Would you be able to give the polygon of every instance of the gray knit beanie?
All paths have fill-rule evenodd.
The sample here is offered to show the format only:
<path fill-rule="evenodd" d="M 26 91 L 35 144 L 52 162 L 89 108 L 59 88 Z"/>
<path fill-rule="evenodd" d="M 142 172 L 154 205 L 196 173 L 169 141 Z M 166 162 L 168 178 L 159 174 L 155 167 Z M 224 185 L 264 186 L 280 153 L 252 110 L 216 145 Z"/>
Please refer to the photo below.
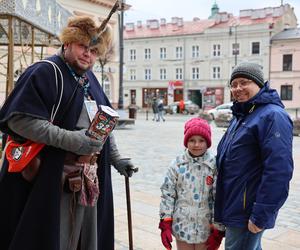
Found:
<path fill-rule="evenodd" d="M 245 63 L 241 63 L 234 68 L 232 73 L 231 75 L 230 84 L 236 78 L 242 77 L 243 78 L 249 79 L 253 81 L 261 88 L 264 86 L 264 77 L 263 73 L 262 68 L 259 64 L 253 63 L 243 62 Z"/>

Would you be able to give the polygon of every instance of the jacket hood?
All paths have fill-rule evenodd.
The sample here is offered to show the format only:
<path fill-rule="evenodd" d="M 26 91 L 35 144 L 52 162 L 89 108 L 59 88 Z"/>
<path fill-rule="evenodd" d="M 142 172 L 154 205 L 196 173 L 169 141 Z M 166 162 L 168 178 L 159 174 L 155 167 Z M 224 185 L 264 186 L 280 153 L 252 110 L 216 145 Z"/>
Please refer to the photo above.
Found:
<path fill-rule="evenodd" d="M 266 82 L 259 92 L 253 97 L 246 102 L 239 102 L 235 101 L 233 104 L 232 109 L 231 107 L 234 116 L 242 116 L 246 115 L 254 110 L 255 107 L 264 105 L 269 104 L 274 104 L 284 108 L 284 106 L 276 90 L 275 89 L 271 89 L 269 85 L 269 82 Z"/>

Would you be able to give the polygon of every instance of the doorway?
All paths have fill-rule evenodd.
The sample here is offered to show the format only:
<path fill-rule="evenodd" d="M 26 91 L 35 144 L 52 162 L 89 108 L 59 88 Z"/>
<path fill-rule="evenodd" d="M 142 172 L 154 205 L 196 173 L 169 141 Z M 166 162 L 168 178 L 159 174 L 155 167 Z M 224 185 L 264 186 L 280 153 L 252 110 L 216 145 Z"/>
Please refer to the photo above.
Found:
<path fill-rule="evenodd" d="M 183 89 L 175 89 L 174 92 L 174 102 L 178 102 L 183 99 Z"/>

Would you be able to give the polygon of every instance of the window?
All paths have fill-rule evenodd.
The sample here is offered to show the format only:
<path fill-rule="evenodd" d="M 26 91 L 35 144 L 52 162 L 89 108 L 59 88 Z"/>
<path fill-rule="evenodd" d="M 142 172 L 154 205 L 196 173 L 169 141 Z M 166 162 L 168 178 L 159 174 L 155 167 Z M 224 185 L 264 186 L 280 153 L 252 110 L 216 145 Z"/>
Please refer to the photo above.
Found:
<path fill-rule="evenodd" d="M 192 79 L 194 80 L 199 79 L 199 68 L 192 68 Z"/>
<path fill-rule="evenodd" d="M 151 69 L 145 69 L 145 73 L 144 77 L 146 77 L 143 79 L 147 80 L 151 80 Z"/>
<path fill-rule="evenodd" d="M 164 68 L 160 69 L 160 80 L 166 80 L 166 70 L 167 69 Z"/>
<path fill-rule="evenodd" d="M 183 78 L 183 69 L 181 68 L 176 68 L 175 72 L 176 74 L 175 73 L 176 80 L 182 80 Z"/>
<path fill-rule="evenodd" d="M 281 100 L 292 100 L 292 98 L 293 86 L 291 85 L 282 85 L 281 88 L 280 97 L 281 95 Z"/>
<path fill-rule="evenodd" d="M 233 44 L 232 45 L 232 55 L 239 55 L 240 53 L 240 44 L 239 43 L 235 43 Z"/>
<path fill-rule="evenodd" d="M 136 50 L 134 49 L 130 49 L 130 54 L 129 52 L 130 56 L 130 61 L 135 61 L 136 59 Z"/>
<path fill-rule="evenodd" d="M 193 47 L 192 45 L 192 58 L 198 58 L 199 56 L 199 46 L 198 45 L 194 45 Z"/>
<path fill-rule="evenodd" d="M 293 57 L 292 56 L 294 55 L 290 54 L 285 54 L 287 55 L 283 55 L 283 71 L 292 71 L 292 59 Z"/>
<path fill-rule="evenodd" d="M 136 80 L 136 70 L 134 69 L 130 69 L 130 80 Z"/>
<path fill-rule="evenodd" d="M 258 42 L 252 42 L 252 52 L 253 56 L 255 54 L 260 54 L 260 43 Z"/>
<path fill-rule="evenodd" d="M 166 48 L 160 48 L 160 59 L 166 59 Z"/>
<path fill-rule="evenodd" d="M 144 58 L 147 60 L 151 59 L 151 50 L 152 49 L 149 48 L 145 49 L 145 53 Z"/>
<path fill-rule="evenodd" d="M 220 79 L 220 67 L 213 67 L 213 79 Z"/>
<path fill-rule="evenodd" d="M 179 59 L 183 58 L 183 48 L 181 47 L 176 47 L 176 59 Z"/>
<path fill-rule="evenodd" d="M 221 45 L 219 44 L 214 44 L 213 47 L 213 57 L 219 57 L 221 54 Z"/>

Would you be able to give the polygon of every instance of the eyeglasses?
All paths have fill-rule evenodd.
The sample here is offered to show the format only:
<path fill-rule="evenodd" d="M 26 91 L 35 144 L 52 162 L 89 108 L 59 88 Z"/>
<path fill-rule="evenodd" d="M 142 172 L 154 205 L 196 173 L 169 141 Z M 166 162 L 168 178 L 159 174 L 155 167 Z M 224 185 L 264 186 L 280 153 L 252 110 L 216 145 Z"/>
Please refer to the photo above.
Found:
<path fill-rule="evenodd" d="M 78 44 L 78 47 L 88 53 L 89 51 L 91 55 L 96 56 L 98 53 L 98 49 L 96 48 L 92 48 L 89 46 L 87 46 L 83 44 Z"/>
<path fill-rule="evenodd" d="M 250 80 L 240 80 L 242 81 L 237 82 L 239 81 L 232 81 L 230 85 L 229 84 L 229 88 L 234 90 L 238 88 L 238 86 L 242 89 L 246 88 L 249 85 L 254 81 Z"/>

